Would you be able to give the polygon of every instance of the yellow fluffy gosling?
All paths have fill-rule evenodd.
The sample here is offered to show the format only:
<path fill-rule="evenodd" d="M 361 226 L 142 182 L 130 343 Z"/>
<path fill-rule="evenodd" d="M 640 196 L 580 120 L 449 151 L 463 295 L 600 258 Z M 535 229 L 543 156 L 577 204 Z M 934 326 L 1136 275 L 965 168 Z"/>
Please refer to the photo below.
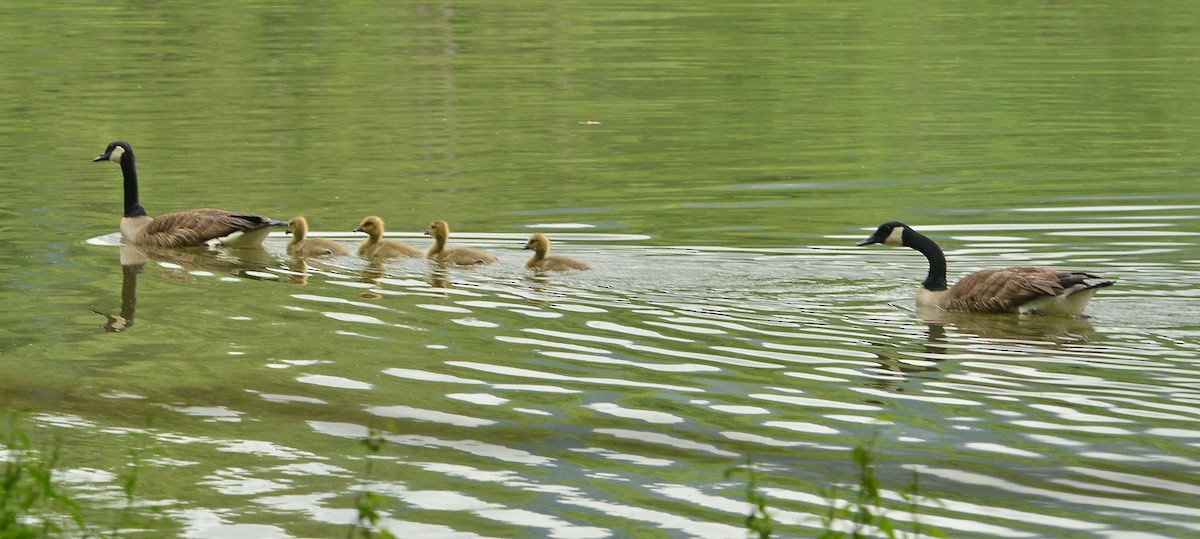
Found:
<path fill-rule="evenodd" d="M 359 247 L 356 253 L 360 256 L 370 258 L 382 258 L 405 257 L 415 258 L 424 257 L 425 253 L 417 248 L 399 241 L 382 239 L 384 232 L 384 222 L 379 216 L 366 216 L 353 232 L 364 232 L 369 236 Z"/>
<path fill-rule="evenodd" d="M 446 250 L 445 245 L 449 235 L 449 225 L 444 221 L 438 220 L 433 222 L 425 233 L 433 238 L 434 242 L 427 250 L 426 256 L 433 260 L 460 265 L 469 265 L 488 264 L 496 262 L 496 257 L 476 249 L 462 247 Z"/>
<path fill-rule="evenodd" d="M 305 257 L 332 256 L 344 256 L 349 254 L 349 250 L 344 246 L 336 242 L 321 238 L 306 238 L 309 227 L 304 216 L 295 216 L 289 220 L 286 234 L 291 234 L 292 238 L 287 245 L 287 253 L 292 256 Z"/>
<path fill-rule="evenodd" d="M 524 246 L 524 250 L 533 250 L 534 254 L 525 264 L 525 268 L 543 271 L 556 271 L 589 270 L 593 267 L 586 262 L 563 256 L 546 256 L 550 246 L 550 241 L 545 235 L 538 233 L 532 236 Z"/>

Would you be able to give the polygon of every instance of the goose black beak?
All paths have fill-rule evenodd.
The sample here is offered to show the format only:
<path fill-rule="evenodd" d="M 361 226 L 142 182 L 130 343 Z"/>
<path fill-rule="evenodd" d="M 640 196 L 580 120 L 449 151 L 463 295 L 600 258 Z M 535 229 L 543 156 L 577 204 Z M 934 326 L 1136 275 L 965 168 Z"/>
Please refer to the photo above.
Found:
<path fill-rule="evenodd" d="M 881 236 L 877 231 L 876 233 L 869 237 L 861 241 L 857 242 L 856 246 L 861 246 L 873 244 L 878 244 L 883 243 L 886 238 L 885 236 Z"/>
<path fill-rule="evenodd" d="M 97 162 L 107 160 L 111 159 L 110 158 L 110 154 L 105 153 L 107 154 L 100 155 L 92 159 L 93 162 Z"/>

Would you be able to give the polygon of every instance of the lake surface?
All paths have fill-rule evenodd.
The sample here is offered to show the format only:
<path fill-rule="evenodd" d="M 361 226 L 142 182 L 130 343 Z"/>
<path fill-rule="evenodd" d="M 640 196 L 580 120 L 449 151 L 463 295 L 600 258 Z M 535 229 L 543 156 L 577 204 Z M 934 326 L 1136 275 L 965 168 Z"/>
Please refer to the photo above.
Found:
<path fill-rule="evenodd" d="M 1104 3 L 1085 6 L 844 3 L 565 3 L 470 2 L 382 7 L 364 1 L 297 7 L 270 3 L 14 3 L 1 9 L 0 100 L 3 254 L 0 402 L 36 441 L 61 444 L 60 481 L 96 527 L 107 530 L 125 505 L 120 478 L 139 470 L 128 537 L 346 537 L 362 491 L 387 496 L 379 525 L 400 537 L 745 538 L 746 476 L 725 473 L 751 459 L 778 537 L 818 537 L 830 508 L 854 500 L 859 477 L 850 449 L 872 442 L 884 506 L 900 530 L 933 525 L 950 537 L 1191 537 L 1200 534 L 1200 125 L 1199 6 Z M 365 214 L 382 215 L 391 236 L 423 247 L 430 220 L 451 222 L 451 243 L 487 249 L 501 260 L 488 268 L 442 268 L 425 261 L 292 260 L 278 234 L 259 251 L 166 251 L 117 246 L 121 172 L 91 159 L 120 138 L 137 151 L 143 203 L 151 214 L 208 206 L 308 219 L 315 233 L 354 246 L 362 237 L 349 232 Z M 853 244 L 888 220 L 902 220 L 942 243 L 953 280 L 973 270 L 1024 263 L 1087 271 L 1118 281 L 1094 297 L 1087 319 L 916 313 L 912 298 L 927 265 L 916 251 Z M 524 240 L 535 231 L 550 235 L 555 252 L 589 261 L 594 272 L 543 275 L 524 270 Z M 376 451 L 360 443 L 374 432 L 385 441 Z"/>

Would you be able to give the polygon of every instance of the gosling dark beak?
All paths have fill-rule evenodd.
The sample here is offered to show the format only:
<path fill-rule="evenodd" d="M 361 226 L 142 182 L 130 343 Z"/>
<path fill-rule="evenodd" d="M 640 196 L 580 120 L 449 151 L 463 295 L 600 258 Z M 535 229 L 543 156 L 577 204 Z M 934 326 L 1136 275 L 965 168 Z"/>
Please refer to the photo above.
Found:
<path fill-rule="evenodd" d="M 291 235 L 292 233 L 293 232 L 289 229 L 284 232 L 285 235 Z"/>
<path fill-rule="evenodd" d="M 96 157 L 91 161 L 96 162 L 107 160 L 111 159 L 110 158 L 110 154 L 106 153 L 107 154 L 100 155 Z"/>
<path fill-rule="evenodd" d="M 364 232 L 361 226 L 356 228 L 351 232 Z"/>
<path fill-rule="evenodd" d="M 533 248 L 529 245 L 531 244 L 525 243 L 522 249 L 525 250 L 530 250 Z"/>
<path fill-rule="evenodd" d="M 430 235 L 429 231 L 425 231 L 424 234 L 424 235 L 429 236 L 430 236 Z"/>

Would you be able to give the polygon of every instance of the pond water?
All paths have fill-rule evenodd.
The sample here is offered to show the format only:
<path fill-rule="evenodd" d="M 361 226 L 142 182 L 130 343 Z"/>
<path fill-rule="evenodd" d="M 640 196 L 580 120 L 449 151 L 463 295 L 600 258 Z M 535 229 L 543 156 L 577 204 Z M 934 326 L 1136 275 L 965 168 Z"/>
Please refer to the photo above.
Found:
<path fill-rule="evenodd" d="M 0 338 L 0 402 L 35 440 L 60 443 L 60 481 L 102 530 L 122 511 L 136 517 L 120 534 L 131 537 L 344 537 L 362 491 L 386 495 L 378 525 L 401 537 L 746 537 L 747 475 L 725 473 L 751 459 L 778 537 L 810 537 L 853 524 L 822 518 L 854 497 L 859 475 L 850 450 L 871 443 L 884 508 L 899 529 L 933 525 L 950 537 L 1189 537 L 1200 534 L 1200 193 L 1200 71 L 1196 5 L 913 5 L 823 2 L 740 5 L 641 3 L 444 3 L 386 7 L 355 1 L 320 6 L 189 2 L 16 4 L 3 8 L 0 95 L 4 300 Z M 383 215 L 391 236 L 422 246 L 431 219 L 451 222 L 451 243 L 487 249 L 500 259 L 492 267 L 444 268 L 425 261 L 293 260 L 276 234 L 259 250 L 152 250 L 119 245 L 120 171 L 90 159 L 119 138 L 137 150 L 143 203 L 151 214 L 208 206 L 308 218 L 314 233 L 353 246 L 362 215 Z M 1089 271 L 1117 281 L 1094 297 L 1085 319 L 916 313 L 912 298 L 927 264 L 914 250 L 854 245 L 889 220 L 902 220 L 942 243 L 952 279 L 978 269 L 1025 264 Z M 556 252 L 589 261 L 594 271 L 544 275 L 525 271 L 523 243 L 533 231 L 550 235 Z M 123 509 L 122 480 L 136 466 L 134 506 Z"/>

